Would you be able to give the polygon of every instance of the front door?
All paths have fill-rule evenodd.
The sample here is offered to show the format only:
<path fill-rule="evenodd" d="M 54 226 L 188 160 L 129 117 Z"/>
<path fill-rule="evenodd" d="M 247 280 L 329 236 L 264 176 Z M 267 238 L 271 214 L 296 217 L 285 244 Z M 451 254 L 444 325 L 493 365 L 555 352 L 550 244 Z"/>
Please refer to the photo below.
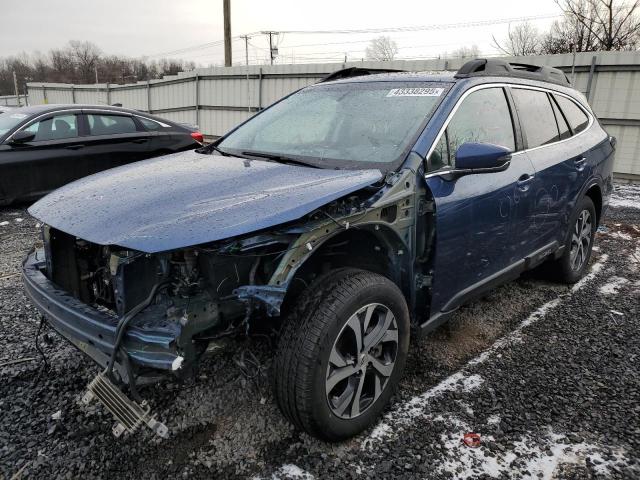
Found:
<path fill-rule="evenodd" d="M 516 230 L 530 223 L 532 202 L 530 183 L 535 171 L 526 155 L 514 154 L 508 168 L 501 172 L 464 175 L 455 179 L 439 176 L 427 176 L 427 183 L 434 197 L 436 217 L 436 246 L 431 311 L 431 316 L 456 308 L 484 285 L 490 286 L 493 278 L 500 278 L 523 258 L 523 252 L 513 240 Z M 466 142 L 485 142 L 503 146 L 513 151 L 517 149 L 515 132 L 511 109 L 503 88 L 493 87 L 474 91 L 463 100 L 429 158 L 430 170 L 455 166 L 455 154 L 459 146 Z"/>
<path fill-rule="evenodd" d="M 81 157 L 84 146 L 83 139 L 79 134 L 79 114 L 72 112 L 61 112 L 41 119 L 25 127 L 24 130 L 36 134 L 32 141 L 19 144 L 6 143 L 0 146 L 0 161 L 3 173 L 0 183 L 0 188 L 7 199 L 34 198 L 44 194 L 82 176 Z"/>

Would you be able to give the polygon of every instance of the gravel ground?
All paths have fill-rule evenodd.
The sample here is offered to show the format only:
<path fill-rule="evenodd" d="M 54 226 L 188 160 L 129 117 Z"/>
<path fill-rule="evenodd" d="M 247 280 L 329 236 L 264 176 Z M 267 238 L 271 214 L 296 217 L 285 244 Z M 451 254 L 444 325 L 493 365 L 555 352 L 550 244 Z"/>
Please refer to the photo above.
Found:
<path fill-rule="evenodd" d="M 461 309 L 449 324 L 413 346 L 398 396 L 378 426 L 343 444 L 326 444 L 293 430 L 276 409 L 266 376 L 272 347 L 264 337 L 233 340 L 204 362 L 194 382 L 149 387 L 141 391 L 172 432 L 169 440 L 160 440 L 146 430 L 120 440 L 111 436 L 112 417 L 99 406 L 83 407 L 78 403 L 85 386 L 99 370 L 53 332 L 44 330 L 38 338 L 51 368 L 47 372 L 34 343 L 40 317 L 23 294 L 18 270 L 23 257 L 37 240 L 37 225 L 23 209 L 0 209 L 0 478 L 253 478 L 640 478 L 640 339 L 637 334 L 640 323 L 640 186 L 617 186 L 613 205 L 598 236 L 589 276 L 572 288 L 547 282 L 536 271 L 495 291 L 489 297 Z M 467 431 L 481 434 L 481 446 L 470 449 L 460 441 Z M 25 362 L 5 365 L 20 358 Z"/>

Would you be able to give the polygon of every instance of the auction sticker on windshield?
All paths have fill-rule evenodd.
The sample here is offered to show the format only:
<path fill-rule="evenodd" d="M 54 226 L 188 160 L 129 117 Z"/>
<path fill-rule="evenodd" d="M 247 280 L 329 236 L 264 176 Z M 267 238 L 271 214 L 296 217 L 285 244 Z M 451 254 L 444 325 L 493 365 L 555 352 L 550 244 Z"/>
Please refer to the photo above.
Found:
<path fill-rule="evenodd" d="M 443 92 L 445 88 L 419 87 L 413 88 L 399 88 L 391 89 L 387 95 L 387 97 L 426 96 L 440 96 Z"/>

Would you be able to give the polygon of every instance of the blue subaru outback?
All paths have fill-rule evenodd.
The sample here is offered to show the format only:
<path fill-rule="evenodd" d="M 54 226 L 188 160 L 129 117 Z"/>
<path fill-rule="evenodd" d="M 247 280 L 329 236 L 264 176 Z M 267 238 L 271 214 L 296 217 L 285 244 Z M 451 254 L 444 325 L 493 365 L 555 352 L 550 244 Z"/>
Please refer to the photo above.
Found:
<path fill-rule="evenodd" d="M 328 441 L 354 436 L 374 422 L 388 402 L 401 376 L 412 336 L 424 335 L 446 321 L 462 304 L 542 263 L 557 281 L 573 283 L 585 275 L 597 226 L 606 210 L 611 189 L 615 140 L 606 133 L 583 97 L 560 70 L 491 60 L 472 60 L 454 74 L 432 74 L 346 69 L 280 100 L 207 147 L 112 169 L 67 185 L 34 204 L 28 211 L 43 223 L 43 247 L 32 252 L 24 262 L 24 282 L 28 296 L 53 328 L 103 368 L 87 388 L 84 401 L 98 400 L 116 416 L 115 435 L 130 432 L 145 424 L 164 437 L 169 429 L 152 415 L 139 387 L 161 377 L 187 377 L 216 342 L 227 336 L 252 334 L 267 325 L 275 326 L 279 339 L 272 363 L 274 396 L 285 416 L 299 428 Z"/>

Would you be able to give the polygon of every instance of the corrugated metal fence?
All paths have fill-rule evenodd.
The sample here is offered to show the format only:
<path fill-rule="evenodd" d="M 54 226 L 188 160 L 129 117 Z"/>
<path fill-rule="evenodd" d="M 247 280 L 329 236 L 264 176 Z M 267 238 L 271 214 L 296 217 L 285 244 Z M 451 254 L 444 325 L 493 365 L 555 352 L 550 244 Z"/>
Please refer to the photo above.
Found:
<path fill-rule="evenodd" d="M 8 96 L 0 96 L 0 105 L 5 106 L 23 106 L 28 104 L 28 97 L 25 95 L 14 96 L 16 95 Z"/>
<path fill-rule="evenodd" d="M 206 68 L 136 84 L 118 85 L 101 84 L 83 85 L 28 83 L 30 104 L 58 103 L 121 104 L 125 107 L 146 111 L 174 121 L 197 124 L 205 135 L 213 137 L 221 135 L 256 112 L 295 90 L 313 83 L 335 70 L 351 66 L 364 66 L 372 68 L 393 68 L 415 71 L 457 70 L 467 59 L 440 59 L 436 60 L 379 62 L 351 62 L 344 64 L 316 64 Z M 504 57 L 509 61 L 559 67 L 568 73 L 575 87 L 585 94 L 597 115 L 610 133 L 618 138 L 618 149 L 615 171 L 619 177 L 640 179 L 640 52 L 592 52 L 576 54 L 575 59 L 572 54 L 522 57 Z"/>

